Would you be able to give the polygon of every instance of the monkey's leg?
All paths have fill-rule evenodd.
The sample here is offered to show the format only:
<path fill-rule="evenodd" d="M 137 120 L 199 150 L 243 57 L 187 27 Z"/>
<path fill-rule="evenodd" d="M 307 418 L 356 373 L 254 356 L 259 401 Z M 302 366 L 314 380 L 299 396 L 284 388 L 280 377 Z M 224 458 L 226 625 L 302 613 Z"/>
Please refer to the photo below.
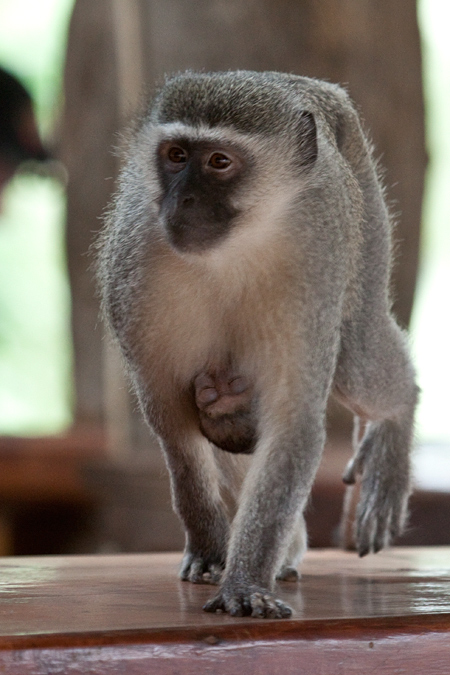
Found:
<path fill-rule="evenodd" d="M 291 542 L 280 570 L 277 575 L 277 580 L 284 581 L 298 581 L 300 576 L 297 568 L 303 556 L 307 549 L 307 536 L 306 525 L 303 513 L 301 513 L 299 517 L 298 522 L 295 527 Z"/>
<path fill-rule="evenodd" d="M 162 442 L 170 472 L 173 507 L 183 522 L 186 533 L 186 544 L 180 572 L 181 579 L 195 583 L 218 583 L 224 570 L 229 534 L 229 523 L 220 493 L 218 471 L 211 448 L 207 440 L 199 435 L 197 437 L 185 438 L 182 443 Z"/>
<path fill-rule="evenodd" d="M 347 325 L 343 333 L 342 349 L 336 373 L 335 385 L 338 398 L 348 407 L 367 423 L 354 455 L 344 474 L 344 483 L 353 484 L 358 474 L 362 476 L 361 493 L 356 515 L 356 529 L 355 534 L 358 553 L 362 556 L 372 551 L 377 552 L 393 538 L 402 532 L 407 515 L 407 503 L 411 488 L 410 454 L 413 437 L 413 422 L 418 390 L 415 384 L 414 371 L 409 358 L 403 334 L 390 317 L 384 321 L 378 320 L 362 333 Z"/>
<path fill-rule="evenodd" d="M 281 393 L 283 386 L 279 386 L 275 395 L 281 394 L 272 410 L 261 410 L 262 429 L 252 462 L 242 488 L 240 504 L 233 524 L 224 576 L 219 594 L 205 605 L 205 611 L 226 611 L 235 616 L 249 615 L 265 618 L 285 618 L 291 615 L 291 608 L 271 593 L 276 576 L 286 562 L 294 532 L 309 496 L 313 480 L 318 467 L 325 439 L 324 421 L 326 396 L 323 388 L 323 398 L 319 401 L 313 396 L 302 404 L 300 395 L 288 387 Z"/>
<path fill-rule="evenodd" d="M 160 436 L 170 476 L 173 506 L 183 523 L 186 534 L 186 544 L 180 573 L 181 579 L 197 583 L 218 583 L 225 565 L 229 533 L 229 522 L 220 491 L 220 473 L 210 444 L 198 429 L 198 422 L 193 418 L 189 398 L 180 394 L 163 407 L 160 402 L 157 410 L 153 408 L 147 413 L 147 418 Z"/>

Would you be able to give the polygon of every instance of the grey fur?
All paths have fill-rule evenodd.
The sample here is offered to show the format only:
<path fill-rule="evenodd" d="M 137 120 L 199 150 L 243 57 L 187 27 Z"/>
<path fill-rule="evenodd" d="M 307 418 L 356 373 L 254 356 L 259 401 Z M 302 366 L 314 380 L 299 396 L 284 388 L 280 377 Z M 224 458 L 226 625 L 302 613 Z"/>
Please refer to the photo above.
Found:
<path fill-rule="evenodd" d="M 219 593 L 204 608 L 265 617 L 286 617 L 292 611 L 272 594 L 275 577 L 291 580 L 306 545 L 303 514 L 325 442 L 325 410 L 331 391 L 367 425 L 344 479 L 350 483 L 362 474 L 362 487 L 356 527 L 357 548 L 361 555 L 380 549 L 403 529 L 410 486 L 410 454 L 417 389 L 405 339 L 390 312 L 391 223 L 370 149 L 347 93 L 336 85 L 291 75 L 242 71 L 210 74 L 187 73 L 168 79 L 137 126 L 128 147 L 118 189 L 100 243 L 99 267 L 104 311 L 123 352 L 146 419 L 159 435 L 171 476 L 174 506 L 186 528 L 186 548 L 180 577 L 194 582 L 221 581 Z M 160 165 L 162 142 L 181 144 L 194 154 L 203 147 L 231 148 L 242 165 L 235 182 L 214 198 L 214 188 L 200 183 L 183 189 Z M 213 390 L 230 386 L 242 375 L 251 400 L 244 405 L 245 432 L 231 448 L 233 455 L 213 447 L 204 434 L 220 442 L 214 427 L 201 433 L 198 395 L 204 395 L 211 377 Z M 198 205 L 198 223 L 179 201 L 195 202 L 199 193 L 211 207 L 229 209 L 219 229 L 202 203 Z M 232 408 L 232 415 L 218 416 L 217 423 L 231 438 L 241 422 Z M 169 228 L 181 219 L 183 245 L 169 242 Z M 223 498 L 224 489 L 238 494 L 235 514 L 228 513 Z"/>

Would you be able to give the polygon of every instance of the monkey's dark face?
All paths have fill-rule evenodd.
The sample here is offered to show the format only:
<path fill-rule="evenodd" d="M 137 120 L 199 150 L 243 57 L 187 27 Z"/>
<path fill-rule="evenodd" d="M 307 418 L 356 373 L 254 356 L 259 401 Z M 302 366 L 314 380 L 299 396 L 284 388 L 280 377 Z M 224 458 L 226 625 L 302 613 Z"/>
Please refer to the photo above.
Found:
<path fill-rule="evenodd" d="M 163 141 L 159 144 L 157 167 L 163 195 L 160 200 L 160 218 L 172 246 L 181 252 L 200 252 L 216 245 L 232 230 L 240 211 L 234 204 L 233 197 L 250 172 L 250 161 L 244 152 L 231 145 L 205 141 L 195 141 L 180 137 Z"/>

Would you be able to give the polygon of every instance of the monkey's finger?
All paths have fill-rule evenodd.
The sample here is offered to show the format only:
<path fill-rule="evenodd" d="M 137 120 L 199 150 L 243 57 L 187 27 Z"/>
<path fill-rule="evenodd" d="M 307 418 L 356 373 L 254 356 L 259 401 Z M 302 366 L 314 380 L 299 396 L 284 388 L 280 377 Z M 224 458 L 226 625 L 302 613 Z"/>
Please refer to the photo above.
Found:
<path fill-rule="evenodd" d="M 282 568 L 280 572 L 277 576 L 277 580 L 282 581 L 292 582 L 296 582 L 300 579 L 300 575 L 296 568 L 289 566 L 287 566 Z"/>
<path fill-rule="evenodd" d="M 219 565 L 211 565 L 209 569 L 210 581 L 211 584 L 216 584 L 220 583 L 223 571 L 222 567 Z"/>
<path fill-rule="evenodd" d="M 252 607 L 250 602 L 248 598 L 233 597 L 226 603 L 226 607 L 229 612 L 230 616 L 239 617 L 252 615 Z"/>
<path fill-rule="evenodd" d="M 192 562 L 188 577 L 192 583 L 204 583 L 203 575 L 205 570 L 204 560 L 199 559 Z"/>
<path fill-rule="evenodd" d="M 251 616 L 255 618 L 271 618 L 275 619 L 280 618 L 289 618 L 292 614 L 292 609 L 280 600 L 267 593 L 265 594 L 258 592 L 251 594 L 250 598 L 251 610 Z"/>
<path fill-rule="evenodd" d="M 392 510 L 392 516 L 390 526 L 390 533 L 392 539 L 399 535 L 404 531 L 408 516 L 408 509 L 409 485 L 404 488 L 403 494 L 398 495 Z"/>
<path fill-rule="evenodd" d="M 364 448 L 361 448 L 355 456 L 351 458 L 347 465 L 343 474 L 342 479 L 345 484 L 351 485 L 355 484 L 358 475 L 362 475 L 364 471 L 365 464 L 367 460 L 366 457 L 366 453 L 363 452 Z"/>
<path fill-rule="evenodd" d="M 225 611 L 225 607 L 223 599 L 221 594 L 219 594 L 207 601 L 203 607 L 203 610 L 207 612 L 221 612 Z"/>
<path fill-rule="evenodd" d="M 360 512 L 357 516 L 356 527 L 356 543 L 358 555 L 362 558 L 373 550 L 374 539 L 377 526 L 377 518 L 373 509 L 367 509 L 361 508 Z"/>
<path fill-rule="evenodd" d="M 374 541 L 373 548 L 374 553 L 377 553 L 385 547 L 389 545 L 390 539 L 390 531 L 392 516 L 392 512 L 390 509 L 387 515 L 381 515 L 378 520 Z"/>
<path fill-rule="evenodd" d="M 280 600 L 276 600 L 275 603 L 278 609 L 278 616 L 275 618 L 288 618 L 292 616 L 292 608 L 288 605 L 284 603 L 283 604 Z"/>
<path fill-rule="evenodd" d="M 207 602 L 203 607 L 204 610 L 208 612 L 228 612 L 232 616 L 239 617 L 251 615 L 252 609 L 248 599 L 237 596 L 232 597 L 226 600 L 222 593 L 219 594 Z"/>
<path fill-rule="evenodd" d="M 346 467 L 342 477 L 343 482 L 348 485 L 353 485 L 356 481 L 356 465 L 355 458 L 349 461 Z"/>

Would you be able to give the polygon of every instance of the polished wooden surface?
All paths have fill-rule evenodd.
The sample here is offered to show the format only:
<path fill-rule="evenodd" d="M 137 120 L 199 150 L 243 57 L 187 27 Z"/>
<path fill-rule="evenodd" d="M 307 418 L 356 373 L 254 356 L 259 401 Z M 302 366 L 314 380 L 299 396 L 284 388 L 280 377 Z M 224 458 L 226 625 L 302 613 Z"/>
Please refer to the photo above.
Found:
<path fill-rule="evenodd" d="M 369 666 L 381 673 L 448 673 L 450 669 L 450 547 L 425 548 L 397 548 L 359 560 L 355 554 L 329 550 L 308 552 L 302 568 L 303 577 L 299 584 L 282 583 L 278 588 L 279 595 L 295 609 L 293 619 L 273 621 L 205 614 L 200 608 L 215 589 L 208 586 L 183 583 L 176 578 L 181 555 L 173 554 L 7 558 L 0 560 L 0 672 L 24 675 L 35 673 L 96 673 L 104 674 L 185 673 L 284 673 L 367 673 Z"/>

